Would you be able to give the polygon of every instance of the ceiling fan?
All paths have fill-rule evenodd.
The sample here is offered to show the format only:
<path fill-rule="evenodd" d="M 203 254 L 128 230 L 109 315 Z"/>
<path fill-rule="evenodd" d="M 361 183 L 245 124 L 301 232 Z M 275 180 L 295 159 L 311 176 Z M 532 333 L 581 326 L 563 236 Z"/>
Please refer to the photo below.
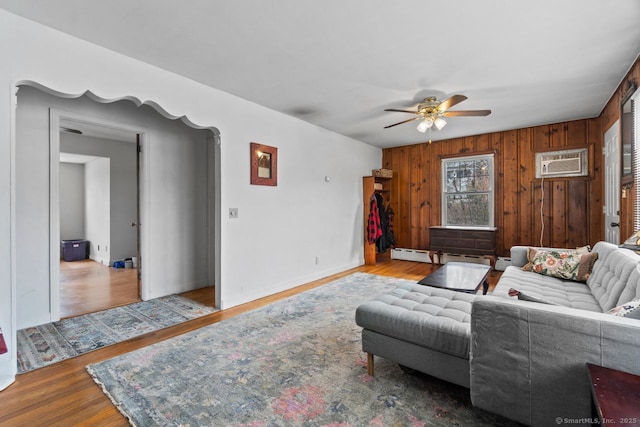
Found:
<path fill-rule="evenodd" d="M 417 120 L 423 120 L 418 124 L 417 131 L 424 132 L 434 126 L 439 130 L 443 128 L 447 123 L 444 117 L 481 116 L 486 116 L 491 114 L 491 110 L 475 110 L 453 111 L 447 111 L 453 106 L 467 99 L 465 95 L 454 95 L 441 102 L 434 97 L 427 97 L 417 106 L 416 111 L 395 109 L 386 109 L 383 111 L 408 113 L 417 115 L 416 117 L 383 127 L 384 129 Z"/>

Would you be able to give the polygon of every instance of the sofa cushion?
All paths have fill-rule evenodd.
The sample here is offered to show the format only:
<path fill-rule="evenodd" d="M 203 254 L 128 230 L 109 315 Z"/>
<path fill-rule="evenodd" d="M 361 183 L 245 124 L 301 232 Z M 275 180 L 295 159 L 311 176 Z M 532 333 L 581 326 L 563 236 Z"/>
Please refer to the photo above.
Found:
<path fill-rule="evenodd" d="M 540 275 L 525 271 L 518 267 L 510 266 L 505 269 L 492 294 L 501 297 L 516 299 L 516 297 L 509 297 L 509 289 L 513 288 L 525 293 L 534 298 L 542 299 L 558 305 L 596 312 L 603 312 L 596 298 L 591 294 L 591 290 L 585 283 L 581 282 L 567 281 L 549 276 Z"/>
<path fill-rule="evenodd" d="M 640 299 L 640 264 L 631 274 L 627 282 L 627 284 L 622 291 L 616 305 L 617 306 L 635 299 Z"/>
<path fill-rule="evenodd" d="M 620 249 L 620 251 L 628 253 L 631 252 L 632 260 L 638 260 L 635 264 L 636 266 L 631 272 L 627 281 L 614 306 L 619 306 L 635 299 L 640 299 L 640 257 L 634 251 L 630 251 L 625 249 Z"/>
<path fill-rule="evenodd" d="M 356 311 L 356 323 L 366 329 L 459 357 L 469 359 L 470 323 L 471 306 L 477 295 L 420 285 L 406 284 L 359 306 Z"/>
<path fill-rule="evenodd" d="M 598 300 L 603 312 L 607 311 L 640 295 L 638 293 L 640 278 L 637 267 L 640 260 L 640 256 L 630 250 L 620 248 L 616 245 L 602 241 L 594 245 L 593 251 L 599 253 L 599 258 L 594 265 L 592 273 L 587 282 L 593 296 Z"/>

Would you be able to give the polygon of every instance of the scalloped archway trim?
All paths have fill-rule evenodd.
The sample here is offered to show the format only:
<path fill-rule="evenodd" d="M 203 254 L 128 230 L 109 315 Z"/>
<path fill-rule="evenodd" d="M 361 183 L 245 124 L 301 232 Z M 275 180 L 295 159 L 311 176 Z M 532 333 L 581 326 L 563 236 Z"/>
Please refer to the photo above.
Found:
<path fill-rule="evenodd" d="M 16 95 L 21 87 L 30 87 L 52 96 L 64 99 L 76 99 L 85 97 L 96 103 L 109 104 L 124 100 L 132 102 L 136 107 L 146 106 L 150 107 L 162 117 L 168 120 L 175 121 L 179 119 L 184 125 L 193 129 L 211 131 L 211 137 L 207 138 L 211 162 L 207 179 L 213 181 L 210 194 L 212 208 L 214 213 L 211 242 L 215 242 L 215 249 L 211 250 L 212 258 L 208 261 L 212 265 L 206 269 L 212 271 L 213 277 L 207 280 L 214 284 L 215 300 L 216 307 L 220 307 L 220 303 L 222 299 L 221 270 L 220 244 L 221 234 L 221 216 L 220 212 L 221 200 L 220 151 L 221 147 L 220 132 L 217 127 L 197 124 L 185 114 L 181 115 L 172 114 L 157 102 L 152 100 L 143 100 L 135 96 L 102 96 L 82 87 L 77 91 L 72 89 L 64 91 L 54 89 L 49 85 L 42 84 L 34 80 L 24 79 L 14 84 L 14 102 L 18 103 Z M 52 287 L 58 285 L 57 259 L 55 249 L 60 246 L 54 242 L 59 241 L 58 228 L 59 221 L 56 215 L 50 213 L 50 243 L 51 247 L 50 272 L 50 305 L 55 308 L 59 305 L 56 299 L 57 291 Z M 150 293 L 143 283 L 141 291 L 143 299 Z M 58 182 L 58 177 L 50 175 L 50 185 Z M 50 173 L 57 173 L 57 168 L 50 163 Z M 58 316 L 57 309 L 50 309 L 54 319 Z M 53 200 L 58 200 L 52 191 L 58 191 L 50 189 L 50 195 Z M 51 208 L 52 213 L 60 208 L 52 203 Z M 56 163 L 57 156 L 51 156 L 51 162 Z M 12 289 L 15 289 L 16 284 L 12 282 Z M 55 141 L 54 137 L 49 141 Z"/>
<path fill-rule="evenodd" d="M 170 113 L 158 103 L 152 100 L 147 100 L 143 101 L 134 96 L 125 96 L 114 98 L 105 98 L 89 90 L 77 94 L 62 92 L 37 82 L 30 80 L 22 80 L 16 83 L 15 87 L 26 86 L 32 87 L 54 96 L 62 98 L 73 99 L 85 96 L 96 102 L 106 104 L 123 100 L 127 100 L 139 107 L 143 105 L 150 106 L 162 116 L 171 120 L 180 120 L 188 126 L 194 129 L 205 129 L 210 130 L 217 138 L 221 132 L 214 126 L 201 125 L 193 122 L 185 115 L 175 115 Z"/>

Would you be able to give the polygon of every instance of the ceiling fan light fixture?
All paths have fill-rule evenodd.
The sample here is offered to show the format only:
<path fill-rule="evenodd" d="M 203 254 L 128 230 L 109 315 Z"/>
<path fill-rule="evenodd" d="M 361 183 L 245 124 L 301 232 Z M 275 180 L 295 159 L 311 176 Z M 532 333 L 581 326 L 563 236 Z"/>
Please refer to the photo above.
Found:
<path fill-rule="evenodd" d="M 445 119 L 441 117 L 438 117 L 434 122 L 434 124 L 438 130 L 441 130 L 447 123 Z"/>
<path fill-rule="evenodd" d="M 425 98 L 423 102 L 419 104 L 415 110 L 411 110 L 390 108 L 383 110 L 390 112 L 408 113 L 414 115 L 414 117 L 383 127 L 386 129 L 407 123 L 422 119 L 417 128 L 418 131 L 423 133 L 435 126 L 437 130 L 442 130 L 447 123 L 444 117 L 485 116 L 491 114 L 491 110 L 465 110 L 447 111 L 452 107 L 467 99 L 465 95 L 453 95 L 441 102 L 434 97 Z"/>
<path fill-rule="evenodd" d="M 417 128 L 418 131 L 424 133 L 428 129 L 432 127 L 434 123 L 432 119 L 429 116 L 419 123 L 419 124 Z"/>

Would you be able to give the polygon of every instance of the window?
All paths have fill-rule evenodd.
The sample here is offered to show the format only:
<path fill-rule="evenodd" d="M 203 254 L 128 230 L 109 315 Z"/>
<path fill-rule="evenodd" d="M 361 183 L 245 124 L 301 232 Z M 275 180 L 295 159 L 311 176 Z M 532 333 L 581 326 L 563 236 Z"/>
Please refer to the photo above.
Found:
<path fill-rule="evenodd" d="M 494 226 L 494 169 L 493 154 L 485 155 L 459 157 L 442 160 L 442 226 L 464 226 L 485 227 Z"/>

